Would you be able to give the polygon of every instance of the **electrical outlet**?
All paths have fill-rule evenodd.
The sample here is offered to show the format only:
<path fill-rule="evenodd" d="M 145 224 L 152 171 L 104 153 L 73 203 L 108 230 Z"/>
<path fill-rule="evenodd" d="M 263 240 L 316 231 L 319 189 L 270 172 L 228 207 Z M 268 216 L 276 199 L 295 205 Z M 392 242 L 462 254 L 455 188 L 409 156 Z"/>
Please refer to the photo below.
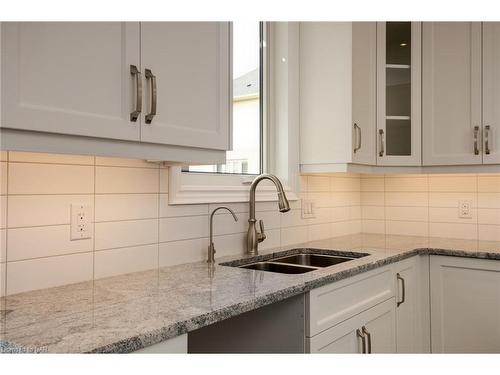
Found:
<path fill-rule="evenodd" d="M 313 218 L 317 217 L 315 215 L 315 203 L 313 200 L 309 200 L 303 199 L 301 203 L 301 215 L 303 219 Z"/>
<path fill-rule="evenodd" d="M 458 217 L 461 218 L 465 218 L 469 219 L 472 218 L 472 204 L 471 200 L 459 200 L 458 205 Z"/>
<path fill-rule="evenodd" d="M 91 211 L 89 205 L 77 204 L 71 204 L 71 231 L 71 240 L 78 240 L 82 239 L 91 238 L 91 232 L 90 221 Z"/>

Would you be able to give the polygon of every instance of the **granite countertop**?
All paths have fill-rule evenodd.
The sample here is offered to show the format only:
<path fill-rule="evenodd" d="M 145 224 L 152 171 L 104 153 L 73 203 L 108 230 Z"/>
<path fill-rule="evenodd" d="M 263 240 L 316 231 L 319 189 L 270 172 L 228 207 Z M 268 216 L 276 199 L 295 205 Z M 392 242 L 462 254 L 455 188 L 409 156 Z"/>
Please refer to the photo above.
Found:
<path fill-rule="evenodd" d="M 260 258 L 270 257 L 273 253 L 299 247 L 368 253 L 369 255 L 358 259 L 304 274 L 291 275 L 251 270 L 219 265 L 219 263 L 242 259 L 242 255 L 217 259 L 217 265 L 211 267 L 205 262 L 193 263 L 128 274 L 87 282 L 7 296 L 0 299 L 0 352 L 6 353 L 33 352 L 60 352 L 71 353 L 94 352 L 130 352 L 269 304 L 303 293 L 320 286 L 418 254 L 450 255 L 500 260 L 500 242 L 488 242 L 404 236 L 358 234 L 340 237 L 261 252 Z"/>

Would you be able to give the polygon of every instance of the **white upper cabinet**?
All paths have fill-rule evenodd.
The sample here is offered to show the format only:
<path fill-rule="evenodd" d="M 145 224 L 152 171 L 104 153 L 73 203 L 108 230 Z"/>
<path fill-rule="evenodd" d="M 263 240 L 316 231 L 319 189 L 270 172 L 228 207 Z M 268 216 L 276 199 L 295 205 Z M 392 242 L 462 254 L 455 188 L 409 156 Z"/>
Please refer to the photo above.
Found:
<path fill-rule="evenodd" d="M 140 66 L 139 35 L 139 23 L 94 22 L 90 23 L 70 22 L 66 23 L 50 22 L 32 22 L 12 23 L 2 23 L 2 85 L 1 89 L 2 107 L 1 126 L 7 128 L 66 134 L 139 141 L 140 137 L 140 119 L 136 122 L 130 121 L 130 114 L 133 110 L 136 90 L 134 77 L 130 74 L 130 65 Z"/>
<path fill-rule="evenodd" d="M 144 90 L 145 101 L 144 118 L 142 123 L 141 140 L 147 142 L 225 150 L 229 149 L 230 95 L 230 75 L 229 23 L 213 22 L 141 22 L 141 61 L 146 80 Z M 151 91 L 156 84 L 156 92 Z"/>
<path fill-rule="evenodd" d="M 205 164 L 224 162 L 225 152 L 230 147 L 231 121 L 231 31 L 229 22 L 160 22 L 156 23 L 80 22 L 21 22 L 1 24 L 1 109 L 2 148 L 22 151 L 75 153 L 155 159 L 182 163 Z"/>
<path fill-rule="evenodd" d="M 376 59 L 377 53 L 376 26 L 376 22 L 352 22 L 352 105 L 353 149 L 352 161 L 355 163 L 372 165 L 376 164 Z"/>
<path fill-rule="evenodd" d="M 500 23 L 496 22 L 485 22 L 483 25 L 483 46 L 482 50 L 483 56 L 483 151 L 483 164 L 500 164 L 500 67 Z"/>
<path fill-rule="evenodd" d="M 421 22 L 379 22 L 377 28 L 377 165 L 386 165 L 390 166 L 421 165 Z"/>
<path fill-rule="evenodd" d="M 423 24 L 423 79 L 422 83 L 423 143 L 423 165 L 431 165 L 482 164 L 481 131 L 481 24 L 472 22 L 433 22 Z"/>
<path fill-rule="evenodd" d="M 352 124 L 351 101 L 352 59 L 351 22 L 300 22 L 300 163 L 305 165 L 335 164 L 352 162 Z"/>

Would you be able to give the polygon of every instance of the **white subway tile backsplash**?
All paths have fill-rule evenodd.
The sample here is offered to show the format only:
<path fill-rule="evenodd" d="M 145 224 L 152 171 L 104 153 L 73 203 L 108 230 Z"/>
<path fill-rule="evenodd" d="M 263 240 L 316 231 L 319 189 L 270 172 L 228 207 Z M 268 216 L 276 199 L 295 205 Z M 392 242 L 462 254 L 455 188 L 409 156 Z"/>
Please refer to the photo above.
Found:
<path fill-rule="evenodd" d="M 21 163 L 9 163 L 8 184 L 9 194 L 26 194 L 30 195 L 37 194 L 89 194 L 93 193 L 94 187 L 94 170 L 92 166 L 49 164 Z"/>
<path fill-rule="evenodd" d="M 160 242 L 177 241 L 179 240 L 199 238 L 208 236 L 208 216 L 192 216 L 188 217 L 160 218 Z"/>
<path fill-rule="evenodd" d="M 0 161 L 7 161 L 8 159 L 8 152 L 4 150 L 0 150 Z"/>
<path fill-rule="evenodd" d="M 483 176 L 479 175 L 478 178 L 478 192 L 487 192 L 500 193 L 500 175 L 491 175 Z"/>
<path fill-rule="evenodd" d="M 469 218 L 459 218 L 459 212 L 458 207 L 454 208 L 438 207 L 429 207 L 429 221 L 431 222 L 454 223 L 469 224 L 477 222 L 477 209 L 473 208 L 470 209 L 471 217 Z"/>
<path fill-rule="evenodd" d="M 6 263 L 0 263 L 0 297 L 2 297 L 6 295 Z M 3 308 L 1 305 L 0 308 Z"/>
<path fill-rule="evenodd" d="M 310 225 L 308 228 L 308 240 L 311 241 L 325 239 L 332 237 L 332 228 L 330 223 L 324 223 L 326 224 L 322 224 Z"/>
<path fill-rule="evenodd" d="M 108 222 L 95 223 L 95 250 L 100 250 L 151 244 L 158 242 L 158 219 L 147 219 L 143 220 L 122 221 Z"/>
<path fill-rule="evenodd" d="M 423 236 L 428 236 L 429 232 L 428 223 L 426 222 L 412 221 L 396 221 L 386 220 L 386 234 L 397 235 Z"/>
<path fill-rule="evenodd" d="M 378 206 L 362 206 L 362 219 L 365 220 L 384 220 L 385 218 L 385 211 L 384 207 Z"/>
<path fill-rule="evenodd" d="M 460 176 L 455 175 L 449 176 L 441 175 L 437 176 L 431 175 L 429 178 L 429 191 L 434 192 L 477 192 L 477 178 L 475 175 L 465 176 L 464 175 Z"/>
<path fill-rule="evenodd" d="M 158 218 L 158 194 L 104 194 L 95 196 L 95 222 L 113 221 Z"/>
<path fill-rule="evenodd" d="M 500 208 L 500 193 L 478 193 L 477 203 L 477 207 L 482 208 Z"/>
<path fill-rule="evenodd" d="M 427 207 L 429 203 L 429 192 L 385 192 L 385 206 L 394 206 L 417 207 Z"/>
<path fill-rule="evenodd" d="M 168 183 L 169 175 L 169 169 L 164 168 L 160 168 L 159 175 L 159 192 L 162 193 L 168 193 L 168 189 L 169 185 Z"/>
<path fill-rule="evenodd" d="M 143 168 L 115 167 L 103 167 L 97 166 L 95 169 L 96 175 L 95 188 L 96 194 L 113 193 L 158 193 L 159 189 L 159 169 Z"/>
<path fill-rule="evenodd" d="M 159 246 L 159 263 L 160 267 L 172 266 L 174 265 L 207 260 L 208 248 L 208 238 L 200 238 L 170 242 L 160 243 Z"/>
<path fill-rule="evenodd" d="M 360 187 L 362 192 L 371 191 L 385 191 L 385 181 L 384 177 L 368 178 L 367 179 L 364 175 L 361 179 Z"/>
<path fill-rule="evenodd" d="M 479 240 L 484 241 L 500 241 L 500 226 L 498 225 L 486 225 L 480 224 L 478 227 L 478 234 Z"/>
<path fill-rule="evenodd" d="M 160 217 L 170 217 L 193 216 L 208 215 L 208 204 L 179 205 L 168 205 L 168 194 L 160 194 Z"/>
<path fill-rule="evenodd" d="M 500 225 L 500 209 L 490 208 L 481 208 L 477 210 L 478 218 L 478 223 L 481 224 L 487 224 Z"/>
<path fill-rule="evenodd" d="M 230 255 L 241 255 L 245 253 L 246 245 L 246 232 L 244 233 L 240 233 L 230 234 L 219 236 L 214 237 L 214 243 L 216 251 L 215 257 L 218 258 Z M 268 241 L 267 237 L 266 240 L 258 246 Z"/>
<path fill-rule="evenodd" d="M 156 242 L 155 244 L 140 246 L 98 251 L 95 253 L 94 268 L 94 278 L 102 278 L 122 274 L 147 270 L 158 267 L 158 245 Z"/>
<path fill-rule="evenodd" d="M 385 208 L 385 216 L 386 220 L 397 221 L 421 221 L 428 222 L 428 207 L 413 207 L 409 210 L 408 207 L 401 207 L 391 206 Z"/>
<path fill-rule="evenodd" d="M 41 289 L 91 280 L 93 276 L 93 252 L 76 254 L 12 262 L 8 262 L 7 283 L 7 294 L 13 294 L 33 290 Z"/>
<path fill-rule="evenodd" d="M 145 160 L 136 159 L 132 159 L 112 157 L 105 157 L 95 156 L 95 164 L 98 166 L 108 166 L 129 167 L 148 168 L 155 169 L 159 169 L 159 164 L 155 162 L 149 162 Z"/>
<path fill-rule="evenodd" d="M 25 152 L 18 152 L 10 151 L 9 154 L 9 162 L 41 163 L 54 164 L 66 164 L 89 165 L 94 165 L 94 156 L 82 155 L 58 154 L 39 153 Z"/>
<path fill-rule="evenodd" d="M 7 194 L 8 180 L 7 182 L 8 172 L 8 163 L 6 162 L 0 162 L 0 195 L 4 195 Z"/>
<path fill-rule="evenodd" d="M 8 197 L 9 216 L 8 217 L 8 227 L 27 227 L 34 226 L 55 225 L 70 224 L 71 204 L 80 204 L 89 205 L 92 211 L 93 203 L 93 195 L 12 195 Z"/>
<path fill-rule="evenodd" d="M 363 219 L 362 222 L 361 232 L 366 233 L 386 234 L 385 233 L 385 220 L 379 220 Z"/>
<path fill-rule="evenodd" d="M 8 261 L 7 260 L 7 255 L 6 251 L 7 247 L 7 243 L 6 239 L 7 239 L 6 235 L 7 231 L 6 229 L 0 229 L 0 263 Z"/>
<path fill-rule="evenodd" d="M 281 242 L 281 246 L 287 246 L 291 245 L 304 243 L 308 241 L 308 226 L 299 226 L 297 227 L 293 227 L 281 228 L 281 234 L 280 232 Z"/>
<path fill-rule="evenodd" d="M 331 223 L 331 228 L 332 236 L 341 236 L 353 234 L 358 233 L 361 231 L 361 220 L 349 220 L 351 221 L 347 221 L 337 222 Z"/>
<path fill-rule="evenodd" d="M 271 230 L 266 230 L 266 236 L 267 236 L 265 241 L 259 244 L 259 249 L 263 250 L 268 249 L 276 248 L 280 246 L 281 244 L 281 229 L 269 229 Z M 246 237 L 245 240 L 245 247 L 242 249 L 246 249 Z"/>
<path fill-rule="evenodd" d="M 361 189 L 360 178 L 344 177 L 332 177 L 330 180 L 330 189 L 332 192 L 345 191 L 349 192 L 360 191 Z"/>
<path fill-rule="evenodd" d="M 428 189 L 428 181 L 427 176 L 421 177 L 394 176 L 392 177 L 385 177 L 385 191 L 390 192 L 396 191 L 405 192 L 426 192 Z"/>
<path fill-rule="evenodd" d="M 84 239 L 73 241 L 70 240 L 70 225 L 57 225 L 53 226 L 32 227 L 9 229 L 7 231 L 7 262 L 21 260 L 67 254 L 86 252 L 92 251 L 92 239 Z"/>
<path fill-rule="evenodd" d="M 307 181 L 308 192 L 326 191 L 330 191 L 330 177 L 324 176 L 308 176 Z"/>
<path fill-rule="evenodd" d="M 429 225 L 429 235 L 432 237 L 439 237 L 461 239 L 467 239 L 476 240 L 478 237 L 478 226 L 475 224 L 446 223 L 435 223 L 431 222 Z"/>
<path fill-rule="evenodd" d="M 366 206 L 384 206 L 385 202 L 384 193 L 382 192 L 361 192 L 361 205 Z"/>
<path fill-rule="evenodd" d="M 429 207 L 454 207 L 458 209 L 458 204 L 460 200 L 467 200 L 471 201 L 473 208 L 477 207 L 477 193 L 461 193 L 447 192 L 445 193 L 441 192 L 429 192 Z"/>
<path fill-rule="evenodd" d="M 5 228 L 7 225 L 7 196 L 0 196 L 0 228 Z"/>

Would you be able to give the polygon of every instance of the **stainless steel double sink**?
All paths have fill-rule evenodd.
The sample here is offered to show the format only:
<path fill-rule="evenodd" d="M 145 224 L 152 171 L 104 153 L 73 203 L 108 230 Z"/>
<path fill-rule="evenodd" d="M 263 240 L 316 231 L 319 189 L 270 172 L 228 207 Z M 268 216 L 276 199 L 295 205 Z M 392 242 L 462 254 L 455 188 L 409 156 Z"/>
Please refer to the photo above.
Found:
<path fill-rule="evenodd" d="M 368 255 L 364 253 L 331 254 L 317 253 L 311 252 L 309 249 L 309 252 L 283 256 L 278 255 L 270 259 L 237 266 L 241 268 L 280 273 L 287 274 L 301 274 L 328 267 L 353 260 Z"/>

